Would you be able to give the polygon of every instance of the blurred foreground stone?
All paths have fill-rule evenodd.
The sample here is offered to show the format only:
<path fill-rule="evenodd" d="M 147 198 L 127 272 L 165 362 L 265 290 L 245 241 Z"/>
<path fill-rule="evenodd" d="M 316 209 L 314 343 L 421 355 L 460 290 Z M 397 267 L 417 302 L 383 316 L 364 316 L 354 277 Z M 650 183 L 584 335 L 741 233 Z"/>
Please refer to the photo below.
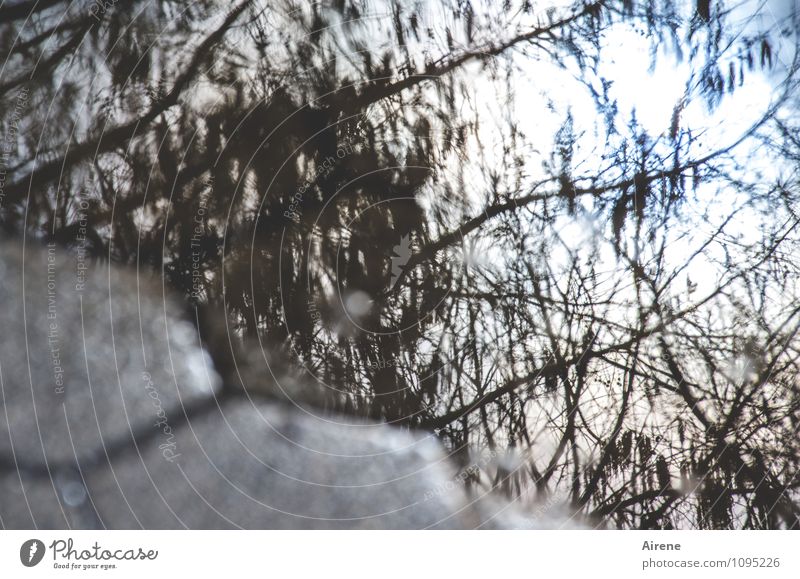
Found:
<path fill-rule="evenodd" d="M 0 357 L 0 525 L 5 528 L 490 528 L 548 526 L 513 514 L 513 508 L 490 499 L 470 500 L 455 480 L 455 471 L 432 436 L 413 435 L 390 427 L 315 413 L 305 407 L 226 391 L 181 304 L 166 295 L 157 279 L 101 264 L 84 262 L 67 249 L 29 244 L 25 246 L 5 243 L 0 251 L 0 283 L 4 303 L 0 311 L 0 325 L 4 333 Z"/>

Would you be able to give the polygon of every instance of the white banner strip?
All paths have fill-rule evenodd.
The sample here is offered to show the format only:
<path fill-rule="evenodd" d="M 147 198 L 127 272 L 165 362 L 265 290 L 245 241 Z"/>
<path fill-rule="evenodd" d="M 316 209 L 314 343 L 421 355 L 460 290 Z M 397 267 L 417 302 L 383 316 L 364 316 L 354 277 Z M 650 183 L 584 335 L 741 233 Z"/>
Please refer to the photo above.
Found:
<path fill-rule="evenodd" d="M 586 574 L 591 577 L 660 577 L 677 575 L 691 577 L 800 577 L 800 535 L 789 531 L 695 531 L 675 532 L 623 531 L 453 531 L 431 532 L 373 531 L 334 532 L 324 531 L 83 531 L 65 532 L 43 531 L 5 531 L 0 533 L 0 576 L 19 578 L 98 576 L 119 578 L 157 576 L 191 577 L 190 572 L 205 577 L 315 577 L 356 579 L 365 578 L 497 577 L 509 573 L 525 578 Z"/>

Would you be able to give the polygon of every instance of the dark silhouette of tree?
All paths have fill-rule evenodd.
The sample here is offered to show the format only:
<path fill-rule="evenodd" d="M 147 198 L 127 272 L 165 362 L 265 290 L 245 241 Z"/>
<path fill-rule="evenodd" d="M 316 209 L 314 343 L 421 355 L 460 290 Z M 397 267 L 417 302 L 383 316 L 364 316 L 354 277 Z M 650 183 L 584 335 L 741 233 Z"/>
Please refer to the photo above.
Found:
<path fill-rule="evenodd" d="M 734 2 L 596 1 L 543 9 L 530 2 L 390 1 L 371 8 L 356 0 L 314 3 L 119 1 L 87 6 L 52 0 L 0 6 L 2 128 L 7 145 L 0 215 L 5 232 L 57 240 L 100 258 L 155 269 L 204 314 L 225 314 L 224 339 L 203 325 L 212 354 L 228 380 L 250 390 L 274 379 L 285 388 L 288 375 L 318 384 L 330 408 L 435 431 L 466 469 L 472 464 L 468 449 L 485 448 L 512 459 L 480 464 L 466 480 L 479 492 L 523 493 L 538 500 L 555 495 L 589 520 L 626 528 L 798 527 L 798 376 L 797 207 L 800 142 L 797 123 L 796 14 L 773 26 L 752 24 L 766 9 L 754 2 L 748 19 Z M 689 66 L 689 83 L 659 135 L 621 108 L 605 69 L 608 41 L 625 29 L 646 37 L 656 57 Z M 687 112 L 700 102 L 711 115 L 756 78 L 771 82 L 776 95 L 752 125 L 715 143 Z M 556 89 L 569 76 L 595 109 L 593 135 Z M 522 111 L 529 78 L 551 106 Z M 245 353 L 254 343 L 266 354 L 258 361 Z M 276 373 L 276 362 L 295 366 L 295 374 Z"/>

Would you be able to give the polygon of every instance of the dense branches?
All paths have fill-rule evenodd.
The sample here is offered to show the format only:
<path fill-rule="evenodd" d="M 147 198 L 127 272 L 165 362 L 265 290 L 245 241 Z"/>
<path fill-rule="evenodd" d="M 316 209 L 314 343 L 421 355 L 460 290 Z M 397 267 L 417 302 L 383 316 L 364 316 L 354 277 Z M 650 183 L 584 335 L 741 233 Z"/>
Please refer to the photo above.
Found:
<path fill-rule="evenodd" d="M 463 464 L 474 487 L 526 494 L 532 501 L 555 496 L 592 521 L 623 527 L 796 527 L 798 523 L 798 269 L 798 175 L 796 29 L 766 19 L 763 3 L 587 2 L 543 10 L 525 2 L 386 2 L 370 13 L 357 0 L 300 5 L 246 0 L 230 9 L 211 1 L 184 6 L 166 0 L 158 3 L 120 2 L 99 16 L 58 2 L 23 2 L 0 8 L 2 126 L 6 147 L 0 214 L 5 231 L 50 239 L 121 262 L 154 268 L 193 305 L 225 315 L 227 337 L 206 336 L 226 379 L 257 390 L 260 380 L 316 382 L 330 407 L 414 428 L 432 428 Z M 646 112 L 656 90 L 627 94 L 608 63 L 622 58 L 631 37 L 647 44 L 654 70 L 675 70 L 676 100 L 663 118 Z M 272 353 L 245 361 L 222 349 L 240 342 Z M 756 111 L 738 126 L 729 116 L 742 101 Z M 472 448 L 511 458 L 489 461 L 470 455 Z M 773 97 L 752 104 L 756 91 Z"/>

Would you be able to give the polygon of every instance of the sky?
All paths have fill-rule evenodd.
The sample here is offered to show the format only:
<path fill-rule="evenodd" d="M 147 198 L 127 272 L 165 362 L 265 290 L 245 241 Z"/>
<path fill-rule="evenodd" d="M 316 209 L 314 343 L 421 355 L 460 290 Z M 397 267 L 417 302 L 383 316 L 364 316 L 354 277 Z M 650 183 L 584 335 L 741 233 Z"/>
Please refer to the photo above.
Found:
<path fill-rule="evenodd" d="M 586 79 L 598 90 L 601 77 L 609 82 L 609 95 L 618 105 L 617 126 L 622 132 L 633 115 L 652 139 L 660 138 L 667 144 L 674 109 L 681 104 L 681 127 L 690 127 L 695 138 L 694 155 L 701 156 L 735 143 L 753 127 L 787 88 L 782 84 L 794 58 L 795 36 L 791 35 L 773 43 L 774 64 L 773 69 L 746 71 L 743 83 L 730 94 L 726 93 L 712 110 L 697 89 L 698 65 L 687 58 L 678 58 L 669 41 L 658 44 L 654 60 L 651 52 L 652 42 L 642 27 L 625 22 L 613 25 L 604 36 L 597 74 Z M 588 91 L 575 79 L 576 71 L 555 66 L 548 59 L 517 58 L 520 74 L 514 80 L 515 93 L 511 112 L 544 160 L 552 149 L 552 141 L 568 112 L 573 116 L 576 135 L 581 135 L 573 168 L 576 175 L 596 173 L 604 147 L 605 133 L 602 120 Z M 686 236 L 673 240 L 670 253 L 677 265 L 706 239 L 722 219 L 746 201 L 745 196 L 733 191 L 720 191 L 716 185 L 701 185 L 693 206 L 687 207 L 687 215 L 693 214 L 693 220 L 683 232 Z M 798 16 L 790 0 L 768 2 L 749 0 L 737 4 L 728 17 L 730 31 L 741 31 L 739 37 L 782 28 L 794 31 Z M 587 205 L 588 214 L 564 217 L 559 225 L 566 248 L 573 250 L 590 241 L 593 235 L 609 236 L 607 216 L 592 215 L 593 206 Z M 503 114 L 505 95 L 498 97 L 496 84 L 476 85 L 475 103 L 484 103 L 477 113 L 498 122 Z M 704 256 L 699 256 L 694 267 L 687 268 L 682 284 L 688 275 L 700 290 L 711 289 L 724 272 L 710 267 Z M 738 149 L 747 161 L 747 172 L 775 178 L 783 169 L 767 156 L 754 153 L 746 145 Z M 743 211 L 740 219 L 733 221 L 727 229 L 755 242 L 763 233 L 757 213 Z M 492 132 L 492 123 L 484 123 L 481 140 L 502 142 L 504 135 Z M 542 176 L 535 154 L 529 157 L 527 168 L 533 181 Z M 729 61 L 739 64 L 733 47 L 721 60 L 725 68 Z M 613 253 L 608 247 L 605 256 L 609 270 L 616 266 Z M 757 46 L 754 52 L 757 64 L 759 55 Z"/>

